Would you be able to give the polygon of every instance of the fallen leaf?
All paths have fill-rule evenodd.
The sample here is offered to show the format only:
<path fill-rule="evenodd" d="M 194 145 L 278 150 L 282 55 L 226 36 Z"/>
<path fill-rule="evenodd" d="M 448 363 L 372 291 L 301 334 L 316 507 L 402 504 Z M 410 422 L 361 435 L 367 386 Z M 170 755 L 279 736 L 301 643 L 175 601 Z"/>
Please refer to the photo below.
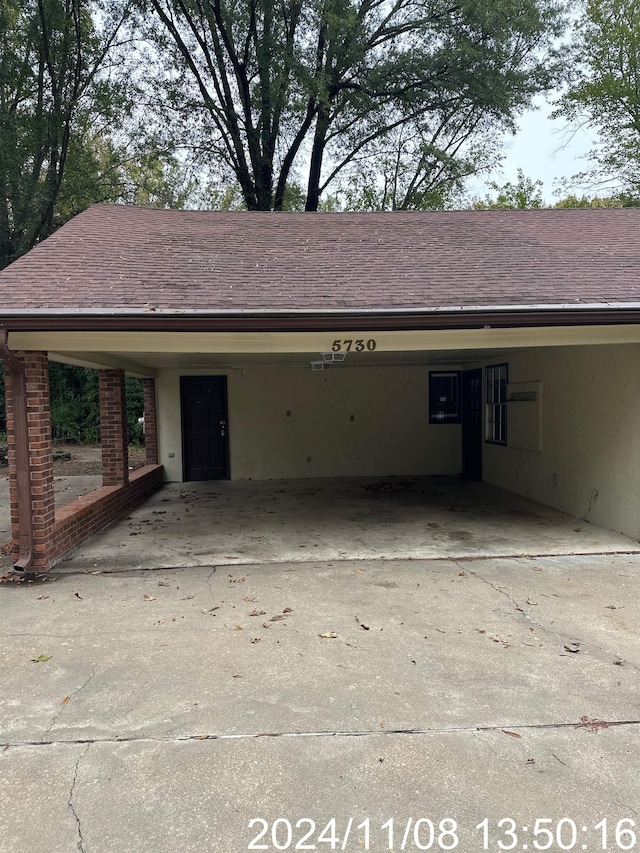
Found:
<path fill-rule="evenodd" d="M 293 612 L 292 608 L 288 607 L 287 607 L 283 609 L 283 614 L 285 614 Z"/>
<path fill-rule="evenodd" d="M 613 664 L 618 666 L 622 666 L 624 662 L 622 659 L 617 659 L 613 661 Z"/>
<path fill-rule="evenodd" d="M 35 659 L 31 659 L 33 663 L 34 662 L 47 662 L 51 659 L 52 655 L 40 655 Z"/>
<path fill-rule="evenodd" d="M 527 601 L 526 603 L 531 606 L 536 606 L 537 604 L 537 602 L 531 599 L 527 599 Z"/>
<path fill-rule="evenodd" d="M 462 577 L 466 577 L 466 572 L 462 571 L 458 573 L 458 576 Z"/>
<path fill-rule="evenodd" d="M 527 765 L 535 765 L 536 761 L 532 758 L 528 758 L 526 762 Z"/>
<path fill-rule="evenodd" d="M 66 705 L 70 700 L 70 696 L 66 696 L 61 702 L 61 705 Z"/>
<path fill-rule="evenodd" d="M 257 597 L 247 596 L 244 599 L 245 602 L 253 602 L 257 601 Z"/>
<path fill-rule="evenodd" d="M 578 653 L 580 650 L 579 645 L 580 647 L 580 643 L 572 643 L 570 644 L 566 644 L 565 643 L 564 648 L 567 652 L 574 653 Z"/>
<path fill-rule="evenodd" d="M 364 570 L 359 568 L 356 568 L 355 571 L 355 573 L 364 573 Z"/>
<path fill-rule="evenodd" d="M 211 607 L 208 612 L 212 612 L 218 610 L 216 609 L 220 609 L 220 606 L 218 605 Z"/>
<path fill-rule="evenodd" d="M 258 610 L 254 610 L 249 613 L 249 616 L 253 617 L 257 616 L 266 615 L 266 611 L 263 610 L 259 611 Z"/>
<path fill-rule="evenodd" d="M 582 530 L 582 528 L 580 527 L 576 528 L 574 528 L 574 532 L 581 532 Z"/>
<path fill-rule="evenodd" d="M 196 596 L 192 595 L 185 595 L 187 596 L 183 596 L 181 600 L 190 600 L 194 598 Z"/>
<path fill-rule="evenodd" d="M 74 595 L 75 597 L 81 600 L 83 600 L 82 596 L 80 596 L 80 594 L 76 592 Z"/>
<path fill-rule="evenodd" d="M 155 596 L 154 596 L 151 594 L 144 594 L 143 599 L 143 600 L 147 601 L 151 601 L 155 600 Z"/>
<path fill-rule="evenodd" d="M 515 732 L 507 730 L 502 730 L 505 734 L 515 738 L 521 739 L 521 735 Z"/>
<path fill-rule="evenodd" d="M 272 622 L 283 620 L 287 617 L 283 614 L 277 614 L 273 616 L 272 616 L 269 621 Z"/>
<path fill-rule="evenodd" d="M 379 724 L 381 728 L 384 728 L 385 726 L 385 721 L 381 721 L 380 724 Z"/>
<path fill-rule="evenodd" d="M 243 627 L 240 625 L 236 625 L 234 626 L 236 630 L 243 630 Z"/>
<path fill-rule="evenodd" d="M 269 622 L 265 622 L 264 624 L 263 622 L 263 627 L 268 629 L 268 628 L 272 627 L 270 623 Z"/>
<path fill-rule="evenodd" d="M 158 584 L 158 586 L 162 586 L 167 587 L 170 585 L 168 581 L 159 581 Z"/>
<path fill-rule="evenodd" d="M 320 638 L 337 638 L 337 633 L 335 632 L 324 632 L 319 634 Z"/>
<path fill-rule="evenodd" d="M 210 736 L 208 735 L 202 735 L 198 736 L 195 736 L 195 739 L 200 740 L 204 740 L 209 739 Z"/>
<path fill-rule="evenodd" d="M 42 600 L 47 599 L 51 596 L 47 595 L 40 595 L 39 597 L 38 595 L 38 600 Z"/>

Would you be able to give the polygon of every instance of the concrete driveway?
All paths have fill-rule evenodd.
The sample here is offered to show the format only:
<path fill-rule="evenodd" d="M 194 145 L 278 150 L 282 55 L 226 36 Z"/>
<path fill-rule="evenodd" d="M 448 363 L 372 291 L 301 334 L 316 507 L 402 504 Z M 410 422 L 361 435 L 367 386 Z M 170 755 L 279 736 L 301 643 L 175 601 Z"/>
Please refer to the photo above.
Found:
<path fill-rule="evenodd" d="M 640 555 L 629 554 L 503 559 L 289 562 L 110 573 L 65 573 L 41 584 L 0 583 L 0 852 L 5 853 L 145 853 L 149 851 L 239 853 L 248 849 L 385 850 L 453 849 L 470 853 L 512 844 L 509 828 L 517 833 L 516 851 L 554 840 L 548 849 L 601 850 L 606 829 L 608 849 L 629 849 L 628 820 L 640 822 Z M 435 839 L 429 848 L 428 819 L 435 823 Z"/>

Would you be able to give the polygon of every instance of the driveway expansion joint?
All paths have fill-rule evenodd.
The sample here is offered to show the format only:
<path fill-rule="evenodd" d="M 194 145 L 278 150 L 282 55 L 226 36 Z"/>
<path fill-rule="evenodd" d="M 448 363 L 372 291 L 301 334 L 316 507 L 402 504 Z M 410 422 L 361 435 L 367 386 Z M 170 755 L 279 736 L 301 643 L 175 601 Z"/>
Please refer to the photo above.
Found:
<path fill-rule="evenodd" d="M 442 728 L 421 728 L 356 730 L 352 731 L 343 730 L 295 731 L 225 734 L 215 733 L 194 735 L 136 735 L 117 737 L 89 737 L 70 739 L 3 742 L 4 749 L 23 747 L 44 747 L 56 745 L 87 745 L 139 743 L 185 743 L 190 742 L 269 739 L 308 738 L 320 737 L 333 738 L 383 737 L 393 735 L 428 735 L 469 734 L 475 737 L 479 733 L 573 729 L 594 733 L 602 729 L 618 727 L 640 726 L 640 719 L 634 720 L 581 720 L 577 722 L 537 723 L 530 724 L 508 723 L 497 725 L 450 727 Z"/>

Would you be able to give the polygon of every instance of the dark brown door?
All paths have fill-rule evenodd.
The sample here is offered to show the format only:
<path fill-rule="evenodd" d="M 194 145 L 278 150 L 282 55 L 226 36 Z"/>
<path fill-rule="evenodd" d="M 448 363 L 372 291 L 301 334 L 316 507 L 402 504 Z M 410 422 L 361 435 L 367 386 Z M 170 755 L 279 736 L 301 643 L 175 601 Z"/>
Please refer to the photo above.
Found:
<path fill-rule="evenodd" d="M 184 478 L 186 481 L 223 479 L 228 479 L 228 443 L 226 377 L 218 376 L 183 376 L 181 380 Z"/>
<path fill-rule="evenodd" d="M 482 480 L 482 369 L 475 369 L 462 372 L 461 418 L 462 428 L 462 467 L 463 475 L 471 479 Z"/>

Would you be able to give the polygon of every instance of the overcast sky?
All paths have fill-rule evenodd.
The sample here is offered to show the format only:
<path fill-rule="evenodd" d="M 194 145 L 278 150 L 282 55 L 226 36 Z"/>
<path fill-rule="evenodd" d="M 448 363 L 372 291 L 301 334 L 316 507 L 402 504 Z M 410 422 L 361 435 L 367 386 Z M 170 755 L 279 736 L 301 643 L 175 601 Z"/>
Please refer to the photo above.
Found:
<path fill-rule="evenodd" d="M 519 123 L 519 133 L 505 141 L 505 158 L 501 167 L 494 172 L 488 180 L 494 180 L 501 185 L 508 181 L 515 182 L 519 167 L 529 179 L 543 181 L 543 195 L 547 203 L 555 203 L 559 198 L 553 194 L 555 180 L 568 177 L 587 168 L 589 164 L 584 156 L 593 145 L 596 137 L 581 130 L 572 135 L 567 129 L 565 120 L 548 118 L 553 106 L 541 98 L 536 101 L 537 107 L 523 115 Z M 469 194 L 482 196 L 489 191 L 482 183 L 469 184 Z"/>

